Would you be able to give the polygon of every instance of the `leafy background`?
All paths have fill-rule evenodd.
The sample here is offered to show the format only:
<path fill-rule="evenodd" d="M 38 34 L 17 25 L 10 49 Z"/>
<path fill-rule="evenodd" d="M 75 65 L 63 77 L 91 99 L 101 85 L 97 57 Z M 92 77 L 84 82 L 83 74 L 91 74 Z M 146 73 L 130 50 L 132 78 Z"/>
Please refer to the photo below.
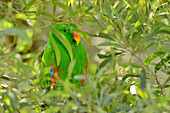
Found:
<path fill-rule="evenodd" d="M 169 86 L 170 74 L 170 31 L 169 0 L 96 0 L 10 0 L 0 0 L 0 85 L 0 112 L 11 113 L 17 112 L 22 113 L 33 112 L 56 112 L 95 113 L 138 112 L 146 112 L 153 113 L 168 112 L 170 109 L 170 90 Z M 40 89 L 38 76 L 42 76 L 49 72 L 49 68 L 43 66 L 40 56 L 49 37 L 50 27 L 63 22 L 72 22 L 79 26 L 79 32 L 82 38 L 81 40 L 87 49 L 90 62 L 86 79 L 86 83 L 82 86 L 76 86 L 70 83 L 66 80 L 63 84 L 65 89 L 61 90 L 51 91 L 45 95 Z M 74 66 L 74 62 L 70 64 L 69 69 L 70 74 Z M 46 110 L 42 111 L 41 106 L 46 102 Z M 81 79 L 82 75 L 78 75 L 74 78 Z"/>

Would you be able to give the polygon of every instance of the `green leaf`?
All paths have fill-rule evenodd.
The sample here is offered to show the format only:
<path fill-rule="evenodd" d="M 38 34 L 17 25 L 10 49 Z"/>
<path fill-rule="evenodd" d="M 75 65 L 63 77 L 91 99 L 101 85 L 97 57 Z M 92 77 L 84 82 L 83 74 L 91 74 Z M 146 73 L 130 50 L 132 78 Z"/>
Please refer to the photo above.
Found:
<path fill-rule="evenodd" d="M 80 0 L 82 1 L 86 4 L 92 7 L 98 11 L 100 11 L 100 8 L 97 6 L 93 4 L 86 0 Z"/>
<path fill-rule="evenodd" d="M 125 23 L 127 23 L 127 20 L 128 22 L 137 11 L 141 5 L 139 5 L 137 6 L 131 10 L 131 12 L 127 15 Z"/>
<path fill-rule="evenodd" d="M 109 0 L 105 0 L 104 2 L 104 6 L 108 17 L 111 19 L 110 7 Z"/>
<path fill-rule="evenodd" d="M 66 48 L 70 56 L 71 62 L 73 59 L 73 54 L 71 46 L 69 42 L 65 36 L 57 30 L 53 28 L 50 26 L 50 27 L 52 31 L 56 36 L 63 44 Z"/>
<path fill-rule="evenodd" d="M 37 0 L 31 0 L 26 6 L 26 11 L 28 9 L 33 5 L 34 5 Z M 24 7 L 24 9 L 25 9 L 25 8 Z"/>
<path fill-rule="evenodd" d="M 99 35 L 87 34 L 94 37 L 99 37 L 107 39 L 114 41 L 115 41 L 113 38 L 117 39 L 116 36 L 109 34 L 101 33 L 100 31 Z"/>
<path fill-rule="evenodd" d="M 125 4 L 131 8 L 132 10 L 133 8 L 129 3 L 124 0 L 123 0 Z"/>
<path fill-rule="evenodd" d="M 0 0 L 0 7 L 2 7 L 2 2 Z"/>
<path fill-rule="evenodd" d="M 143 67 L 140 73 L 140 80 L 141 78 L 140 88 L 143 89 L 146 87 L 146 72 L 144 68 Z"/>
<path fill-rule="evenodd" d="M 73 8 L 67 7 L 69 6 L 62 4 L 64 3 L 58 3 L 60 2 L 56 3 L 56 5 L 62 8 L 68 12 L 70 16 L 71 14 L 71 16 L 75 14 L 72 14 L 75 12 L 71 9 Z"/>
<path fill-rule="evenodd" d="M 128 74 L 127 74 L 122 78 L 122 82 L 124 82 L 127 78 L 132 77 L 140 77 L 140 75 Z"/>
<path fill-rule="evenodd" d="M 144 62 L 145 66 L 146 65 L 152 61 L 152 60 L 165 54 L 166 53 L 162 51 L 158 51 L 154 53 L 153 53 L 146 58 Z"/>
<path fill-rule="evenodd" d="M 112 93 L 107 96 L 106 97 L 103 101 L 102 104 L 103 108 L 104 107 L 109 104 L 112 99 L 116 96 L 120 94 L 120 92 L 116 92 L 118 93 Z"/>
<path fill-rule="evenodd" d="M 97 54 L 98 57 L 102 59 L 103 58 L 109 58 L 113 55 L 109 54 Z"/>
<path fill-rule="evenodd" d="M 105 65 L 111 61 L 111 58 L 108 58 L 104 60 L 99 66 L 100 69 L 105 66 Z"/>
<path fill-rule="evenodd" d="M 55 16 L 51 14 L 46 12 L 42 12 L 42 15 L 44 15 L 53 19 L 57 20 L 59 19 Z"/>
<path fill-rule="evenodd" d="M 57 0 L 52 0 L 53 10 L 53 15 L 55 15 L 57 4 L 56 4 L 58 1 L 59 0 L 55 1 Z"/>
<path fill-rule="evenodd" d="M 122 110 L 127 110 L 128 111 L 132 109 L 132 107 L 128 105 L 131 105 L 129 104 L 123 103 L 116 101 L 115 100 L 115 104 L 119 106 Z"/>
<path fill-rule="evenodd" d="M 38 0 L 39 8 L 38 6 L 37 16 L 40 16 L 43 11 L 43 6 L 40 0 Z"/>
<path fill-rule="evenodd" d="M 91 42 L 86 32 L 83 31 L 79 29 L 74 29 L 77 33 L 81 35 L 84 40 L 85 38 L 85 40 L 91 47 Z"/>
<path fill-rule="evenodd" d="M 162 26 L 168 26 L 164 23 L 158 18 L 154 16 L 153 15 L 153 19 Z"/>
<path fill-rule="evenodd" d="M 1 75 L 0 73 L 0 79 L 1 79 L 5 72 L 4 70 Z"/>
<path fill-rule="evenodd" d="M 55 41 L 51 35 L 50 34 L 50 39 L 52 43 L 53 48 L 54 48 L 56 60 L 57 62 L 57 66 L 59 66 L 61 59 L 60 51 L 56 43 L 55 42 Z"/>
<path fill-rule="evenodd" d="M 160 62 L 155 65 L 155 74 L 158 70 L 159 72 L 159 70 L 164 64 L 165 69 L 167 66 L 165 65 L 167 64 L 163 62 L 168 62 L 170 59 L 170 55 L 165 56 L 164 58 L 162 58 Z"/>
<path fill-rule="evenodd" d="M 34 106 L 38 104 L 35 102 L 23 102 L 21 103 L 20 104 L 20 108 L 28 107 L 29 106 Z"/>
<path fill-rule="evenodd" d="M 100 101 L 102 104 L 103 99 L 103 95 L 108 86 L 105 86 L 101 88 L 100 93 Z"/>
<path fill-rule="evenodd" d="M 158 32 L 159 33 L 165 33 L 170 34 L 170 27 L 168 26 L 164 27 L 161 27 Z"/>
<path fill-rule="evenodd" d="M 98 24 L 102 29 L 106 29 L 105 25 L 102 24 L 104 23 L 102 23 L 96 19 L 93 15 L 91 15 L 93 18 L 93 20 L 85 20 L 85 22 L 89 22 Z"/>
<path fill-rule="evenodd" d="M 116 43 L 110 42 L 104 42 L 98 45 L 99 46 L 113 46 L 124 49 L 125 48 L 120 45 Z"/>
<path fill-rule="evenodd" d="M 7 95 L 9 98 L 10 98 L 12 106 L 15 108 L 13 109 L 19 109 L 20 106 L 19 105 L 18 98 L 17 97 L 13 92 L 9 91 L 8 90 Z"/>
<path fill-rule="evenodd" d="M 137 28 L 141 26 L 142 24 L 143 26 L 143 23 L 146 18 L 146 16 L 143 17 L 137 21 L 134 27 Z"/>

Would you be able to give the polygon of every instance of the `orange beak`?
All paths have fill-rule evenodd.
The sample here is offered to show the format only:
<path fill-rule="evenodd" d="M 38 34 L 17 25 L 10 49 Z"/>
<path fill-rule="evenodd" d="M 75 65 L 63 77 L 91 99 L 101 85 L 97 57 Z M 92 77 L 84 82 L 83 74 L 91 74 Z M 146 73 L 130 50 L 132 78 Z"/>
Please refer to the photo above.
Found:
<path fill-rule="evenodd" d="M 80 35 L 76 32 L 74 30 L 73 35 L 73 37 L 77 44 L 77 47 L 79 45 L 80 41 Z"/>

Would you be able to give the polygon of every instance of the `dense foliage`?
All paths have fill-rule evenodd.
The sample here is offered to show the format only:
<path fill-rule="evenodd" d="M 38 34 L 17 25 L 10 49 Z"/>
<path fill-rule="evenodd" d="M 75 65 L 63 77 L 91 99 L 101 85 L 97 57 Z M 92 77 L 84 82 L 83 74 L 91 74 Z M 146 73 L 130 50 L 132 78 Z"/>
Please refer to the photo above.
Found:
<path fill-rule="evenodd" d="M 169 103 L 170 101 L 170 89 L 169 84 L 170 76 L 170 17 L 169 0 L 84 0 L 0 0 L 0 86 L 0 112 L 10 113 L 19 112 L 23 113 L 32 112 L 42 112 L 42 106 L 46 102 L 45 112 L 83 113 L 90 112 L 96 113 L 135 112 L 142 112 L 157 113 L 170 111 Z M 43 92 L 40 88 L 40 78 L 49 72 L 49 67 L 44 67 L 40 57 L 44 47 L 47 43 L 50 31 L 50 27 L 62 22 L 71 22 L 76 24 L 81 29 L 77 30 L 90 48 L 95 47 L 99 52 L 93 56 L 95 60 L 90 60 L 85 84 L 81 86 L 77 86 L 69 82 L 69 78 L 63 82 L 64 89 L 55 90 L 45 94 Z M 74 66 L 74 61 L 69 66 L 69 73 L 70 75 Z M 83 75 L 77 75 L 75 79 L 81 79 Z"/>

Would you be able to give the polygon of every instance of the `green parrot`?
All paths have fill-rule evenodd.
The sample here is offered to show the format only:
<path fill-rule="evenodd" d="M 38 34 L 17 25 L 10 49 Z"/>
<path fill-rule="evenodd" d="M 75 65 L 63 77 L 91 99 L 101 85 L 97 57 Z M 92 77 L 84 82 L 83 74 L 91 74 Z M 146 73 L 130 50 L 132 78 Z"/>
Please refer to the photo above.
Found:
<path fill-rule="evenodd" d="M 63 81 L 67 78 L 68 72 L 68 67 L 71 62 L 71 57 L 70 59 L 69 53 L 66 48 L 63 44 L 55 35 L 51 30 L 50 34 L 54 40 L 60 52 L 61 60 L 59 65 L 57 67 L 57 63 L 54 49 L 51 42 L 50 38 L 49 38 L 47 46 L 46 46 L 42 55 L 42 60 L 46 67 L 50 67 L 51 69 L 48 75 L 45 76 L 47 77 L 43 77 L 43 82 L 42 84 L 47 86 L 46 88 L 49 90 L 54 89 L 58 85 L 61 86 L 62 86 L 62 81 Z M 74 24 L 70 23 L 65 23 L 63 24 L 58 24 L 53 28 L 57 30 L 65 36 L 69 42 L 71 46 L 73 54 L 73 60 L 75 60 L 75 64 L 70 81 L 71 82 L 78 85 L 79 84 L 83 83 L 85 81 L 84 79 L 80 80 L 77 80 L 73 78 L 76 75 L 83 75 L 86 73 L 88 65 L 87 53 L 85 48 L 81 42 L 80 41 L 80 35 L 76 32 L 73 29 L 78 27 Z M 56 85 L 54 85 L 52 84 L 58 84 Z M 46 79 L 49 78 L 51 79 Z M 55 86 L 53 87 L 51 86 Z"/>

